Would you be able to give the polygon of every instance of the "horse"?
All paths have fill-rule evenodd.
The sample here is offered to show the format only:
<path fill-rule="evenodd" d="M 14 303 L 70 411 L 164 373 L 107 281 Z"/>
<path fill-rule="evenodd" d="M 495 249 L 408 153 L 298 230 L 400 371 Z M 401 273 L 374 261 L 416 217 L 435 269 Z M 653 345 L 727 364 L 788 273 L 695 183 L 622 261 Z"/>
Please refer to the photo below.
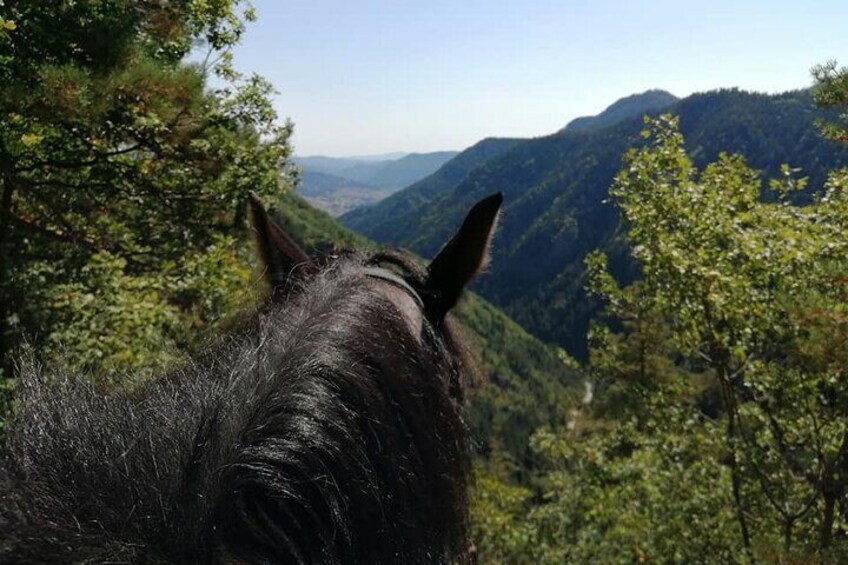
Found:
<path fill-rule="evenodd" d="M 249 201 L 251 224 L 271 293 L 258 309 L 186 365 L 130 390 L 102 391 L 82 377 L 44 368 L 32 360 L 20 363 L 20 399 L 7 428 L 6 453 L 0 471 L 0 563 L 289 563 L 306 564 L 461 563 L 470 561 L 467 516 L 471 447 L 463 413 L 469 369 L 466 351 L 450 314 L 468 283 L 485 267 L 502 197 L 497 193 L 475 204 L 453 236 L 426 268 L 410 255 L 399 250 L 355 251 L 313 260 L 275 223 L 255 194 Z"/>

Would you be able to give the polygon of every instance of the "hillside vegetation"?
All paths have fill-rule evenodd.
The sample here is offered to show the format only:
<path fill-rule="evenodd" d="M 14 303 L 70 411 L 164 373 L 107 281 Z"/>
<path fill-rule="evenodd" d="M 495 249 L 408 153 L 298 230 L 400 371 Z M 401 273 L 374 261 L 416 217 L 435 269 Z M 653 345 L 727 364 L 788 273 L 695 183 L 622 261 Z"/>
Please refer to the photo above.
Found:
<path fill-rule="evenodd" d="M 499 138 L 492 138 L 482 140 L 451 159 L 431 175 L 395 194 L 374 206 L 355 209 L 342 216 L 339 221 L 352 229 L 362 232 L 379 241 L 400 241 L 411 238 L 411 232 L 398 233 L 396 230 L 405 228 L 397 219 L 406 217 L 415 209 L 444 192 L 446 187 L 452 187 L 459 183 L 472 171 L 484 163 L 502 154 L 523 141 L 519 139 Z"/>
<path fill-rule="evenodd" d="M 482 295 L 504 309 L 525 328 L 545 340 L 558 343 L 580 359 L 586 359 L 586 334 L 589 320 L 597 313 L 597 305 L 586 297 L 583 260 L 588 252 L 599 247 L 609 252 L 615 273 L 625 280 L 636 273 L 622 245 L 617 210 L 610 204 L 608 191 L 626 149 L 641 144 L 642 118 L 631 118 L 604 129 L 559 133 L 551 136 L 518 142 L 507 150 L 478 161 L 455 176 L 434 175 L 370 208 L 352 212 L 340 218 L 343 223 L 377 240 L 407 247 L 425 256 L 432 253 L 447 236 L 464 209 L 480 197 L 498 190 L 504 192 L 505 203 L 491 271 L 475 287 Z M 822 138 L 814 123 L 828 113 L 816 107 L 808 90 L 771 96 L 732 90 L 725 90 L 690 96 L 667 109 L 680 117 L 680 129 L 689 142 L 687 147 L 696 165 L 703 166 L 724 151 L 742 153 L 753 168 L 775 177 L 786 162 L 810 178 L 805 193 L 795 197 L 803 201 L 807 195 L 822 188 L 828 169 L 846 162 L 848 152 Z"/>
<path fill-rule="evenodd" d="M 561 131 L 568 131 L 572 132 L 603 129 L 614 125 L 626 119 L 637 118 L 651 112 L 656 112 L 667 108 L 679 100 L 677 97 L 666 91 L 658 89 L 653 89 L 640 94 L 636 94 L 622 98 L 610 105 L 602 112 L 594 116 L 578 117 L 569 122 Z"/>

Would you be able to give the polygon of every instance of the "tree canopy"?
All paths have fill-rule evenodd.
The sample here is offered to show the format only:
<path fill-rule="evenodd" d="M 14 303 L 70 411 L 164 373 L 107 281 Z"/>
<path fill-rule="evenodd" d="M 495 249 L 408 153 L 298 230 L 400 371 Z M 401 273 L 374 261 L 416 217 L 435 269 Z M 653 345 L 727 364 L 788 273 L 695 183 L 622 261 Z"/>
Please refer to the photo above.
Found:
<path fill-rule="evenodd" d="M 250 189 L 270 196 L 286 186 L 290 125 L 279 121 L 270 102 L 272 86 L 259 76 L 241 76 L 232 66 L 230 50 L 238 42 L 254 11 L 239 0 L 174 2 L 13 0 L 0 6 L 0 286 L 0 354 L 5 358 L 24 339 L 60 343 L 87 353 L 86 365 L 115 361 L 144 364 L 145 354 L 163 347 L 131 337 L 158 330 L 178 342 L 176 321 L 187 317 L 208 320 L 224 313 L 230 289 L 220 286 L 210 296 L 210 278 L 220 276 L 219 283 L 246 276 L 236 266 L 233 236 L 243 226 L 243 204 Z M 108 337 L 82 343 L 80 329 L 94 324 Z"/>

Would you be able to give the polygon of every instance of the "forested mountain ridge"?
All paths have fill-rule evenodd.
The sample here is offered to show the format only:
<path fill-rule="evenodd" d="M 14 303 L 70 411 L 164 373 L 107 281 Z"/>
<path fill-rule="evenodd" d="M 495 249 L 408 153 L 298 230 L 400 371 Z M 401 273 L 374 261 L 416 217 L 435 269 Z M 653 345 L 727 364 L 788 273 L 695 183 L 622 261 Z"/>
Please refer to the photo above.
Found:
<path fill-rule="evenodd" d="M 665 90 L 653 89 L 642 93 L 621 98 L 609 106 L 602 112 L 594 116 L 578 117 L 569 122 L 561 131 L 584 131 L 598 129 L 611 126 L 625 119 L 639 117 L 649 112 L 661 110 L 670 106 L 680 99 Z"/>
<path fill-rule="evenodd" d="M 409 199 L 406 211 L 377 220 L 344 216 L 341 221 L 375 239 L 407 247 L 425 256 L 435 251 L 468 206 L 481 196 L 499 190 L 504 192 L 505 202 L 490 272 L 478 282 L 476 289 L 540 338 L 558 343 L 580 358 L 585 356 L 585 338 L 588 322 L 597 309 L 585 295 L 583 259 L 589 251 L 601 247 L 610 253 L 615 271 L 621 276 L 628 268 L 622 249 L 615 244 L 619 218 L 613 206 L 607 203 L 608 189 L 627 149 L 640 144 L 641 118 L 630 118 L 606 129 L 565 132 L 521 142 L 470 171 L 460 182 L 431 185 L 425 201 L 411 188 L 392 196 L 397 211 L 405 209 L 401 203 Z M 814 122 L 826 113 L 816 108 L 807 90 L 774 95 L 750 93 L 733 89 L 691 95 L 666 110 L 680 116 L 680 125 L 697 166 L 714 160 L 722 152 L 741 152 L 753 167 L 775 177 L 782 162 L 798 168 L 810 178 L 808 193 L 821 187 L 827 169 L 846 162 L 847 152 L 822 138 Z M 433 183 L 433 177 L 418 184 Z"/>
<path fill-rule="evenodd" d="M 431 198 L 456 186 L 474 169 L 499 156 L 527 139 L 487 138 L 477 143 L 446 163 L 442 169 L 376 205 L 353 210 L 341 216 L 342 224 L 356 230 L 366 230 L 375 239 L 387 241 L 399 241 L 398 222 L 391 218 L 399 213 L 408 212 Z M 655 89 L 623 98 L 613 103 L 598 115 L 575 118 L 562 131 L 584 131 L 601 129 L 627 118 L 640 117 L 646 112 L 667 107 L 679 99 L 666 91 Z"/>
<path fill-rule="evenodd" d="M 402 223 L 397 221 L 398 217 L 408 213 L 459 183 L 475 168 L 507 151 L 525 140 L 512 138 L 487 138 L 475 144 L 447 162 L 433 174 L 374 205 L 353 210 L 343 215 L 339 220 L 347 227 L 370 234 L 375 239 L 382 241 L 398 241 L 403 238 L 397 230 L 403 228 Z"/>

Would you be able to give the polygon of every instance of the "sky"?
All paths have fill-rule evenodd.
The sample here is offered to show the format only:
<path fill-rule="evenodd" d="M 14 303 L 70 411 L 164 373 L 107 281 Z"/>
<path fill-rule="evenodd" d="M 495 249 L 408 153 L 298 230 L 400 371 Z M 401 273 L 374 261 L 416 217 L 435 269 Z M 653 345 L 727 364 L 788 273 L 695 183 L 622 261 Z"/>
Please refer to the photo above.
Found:
<path fill-rule="evenodd" d="M 346 156 L 463 149 L 486 137 L 535 137 L 555 132 L 575 117 L 596 114 L 620 97 L 658 87 L 680 96 L 725 87 L 772 93 L 810 86 L 810 67 L 833 58 L 848 66 L 848 0 L 691 1 L 515 0 L 251 0 L 258 13 L 234 54 L 237 69 L 266 76 L 278 90 L 274 105 L 281 116 L 290 118 L 296 127 L 293 141 L 296 155 Z"/>

